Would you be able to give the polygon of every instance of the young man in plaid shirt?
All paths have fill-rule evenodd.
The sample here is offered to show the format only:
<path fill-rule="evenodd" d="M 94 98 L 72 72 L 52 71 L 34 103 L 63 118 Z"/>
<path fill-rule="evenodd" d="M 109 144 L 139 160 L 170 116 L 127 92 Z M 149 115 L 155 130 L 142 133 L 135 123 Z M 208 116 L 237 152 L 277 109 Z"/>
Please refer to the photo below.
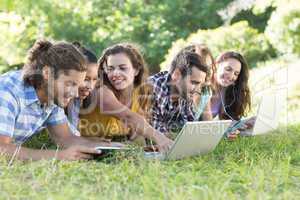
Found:
<path fill-rule="evenodd" d="M 149 80 L 153 88 L 153 98 L 150 122 L 154 128 L 164 134 L 168 134 L 180 130 L 187 121 L 192 121 L 196 120 L 192 104 L 193 95 L 201 90 L 202 85 L 206 82 L 206 78 L 208 78 L 209 68 L 201 59 L 197 53 L 186 51 L 182 51 L 176 55 L 171 64 L 169 71 L 160 72 L 150 77 Z"/>

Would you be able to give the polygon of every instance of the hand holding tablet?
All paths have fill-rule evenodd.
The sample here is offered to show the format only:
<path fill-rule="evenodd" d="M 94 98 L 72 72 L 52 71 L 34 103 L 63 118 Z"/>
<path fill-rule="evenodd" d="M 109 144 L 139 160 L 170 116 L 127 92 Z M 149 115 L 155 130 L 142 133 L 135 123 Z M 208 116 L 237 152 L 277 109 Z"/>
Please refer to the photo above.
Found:
<path fill-rule="evenodd" d="M 95 147 L 96 152 L 97 151 L 101 151 L 102 153 L 106 153 L 118 151 L 130 150 L 130 148 L 123 146 L 122 147 L 118 146 L 99 146 Z"/>

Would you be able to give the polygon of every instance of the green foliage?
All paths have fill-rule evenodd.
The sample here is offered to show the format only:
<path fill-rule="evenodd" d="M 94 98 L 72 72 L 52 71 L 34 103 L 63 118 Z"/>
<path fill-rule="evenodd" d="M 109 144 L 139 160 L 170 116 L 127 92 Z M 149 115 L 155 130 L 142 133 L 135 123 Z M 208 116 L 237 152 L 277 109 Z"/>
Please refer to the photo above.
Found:
<path fill-rule="evenodd" d="M 236 1 L 233 1 L 229 4 L 223 9 L 219 11 L 220 16 L 221 16 L 224 21 L 224 24 L 228 25 L 229 24 L 233 24 L 240 21 L 248 21 L 249 25 L 254 28 L 259 30 L 259 32 L 263 32 L 271 13 L 274 9 L 275 5 L 274 0 L 263 0 L 265 1 L 257 0 L 244 1 L 238 0 L 234 0 Z"/>
<path fill-rule="evenodd" d="M 27 49 L 30 43 L 33 43 L 35 35 L 37 35 L 38 31 L 37 27 L 31 25 L 32 21 L 30 17 L 22 17 L 12 12 L 8 13 L 3 13 L 3 11 L 0 15 L 0 29 L 2 30 L 0 36 L 0 40 L 1 44 L 0 49 L 0 53 L 1 63 L 10 65 L 19 63 L 23 62 L 25 57 L 26 53 L 25 49 Z"/>
<path fill-rule="evenodd" d="M 266 12 L 266 10 L 270 8 L 270 7 L 275 8 L 279 5 L 280 2 L 282 2 L 282 0 L 265 0 L 263 1 L 259 0 L 255 0 L 255 2 L 252 8 L 253 13 L 257 15 Z"/>
<path fill-rule="evenodd" d="M 260 33 L 255 29 L 251 28 L 246 21 L 242 21 L 229 26 L 225 26 L 214 29 L 204 30 L 200 29 L 195 33 L 191 34 L 186 40 L 181 39 L 175 42 L 172 47 L 169 51 L 165 58 L 165 61 L 161 65 L 162 70 L 166 68 L 176 53 L 185 46 L 191 43 L 199 43 L 206 44 L 211 50 L 214 56 L 216 56 L 224 51 L 231 50 L 237 51 L 243 54 L 251 67 L 255 67 L 257 62 L 269 59 L 270 57 L 275 56 L 274 51 L 266 39 L 264 35 Z"/>
<path fill-rule="evenodd" d="M 202 28 L 214 28 L 223 24 L 221 19 L 216 12 L 227 5 L 231 0 L 220 1 L 214 0 L 208 0 L 204 1 L 200 0 L 191 1 L 187 0 L 169 0 L 163 1 L 155 0 L 151 1 L 145 0 L 93 0 L 89 1 L 81 0 L 68 0 L 64 1 L 54 0 L 32 1 L 28 0 L 18 1 L 3 0 L 0 7 L 3 11 L 0 15 L 8 15 L 6 22 L 0 19 L 0 26 L 3 31 L 3 35 L 0 39 L 2 45 L 0 56 L 4 61 L 10 65 L 23 62 L 27 50 L 33 43 L 36 39 L 41 37 L 52 38 L 56 40 L 80 41 L 100 55 L 102 50 L 113 43 L 124 41 L 129 41 L 134 42 L 142 46 L 146 59 L 150 67 L 150 71 L 158 71 L 159 63 L 163 60 L 163 56 L 171 46 L 172 41 L 182 37 L 187 37 L 190 33 Z M 9 19 L 15 17 L 19 19 L 16 21 Z M 12 31 L 10 27 L 15 27 Z M 7 51 L 11 49 L 14 51 Z"/>
<path fill-rule="evenodd" d="M 270 17 L 275 8 L 274 8 L 270 6 L 266 8 L 264 12 L 259 13 L 255 13 L 254 14 L 253 9 L 245 10 L 243 10 L 237 14 L 237 15 L 232 18 L 231 23 L 232 24 L 237 23 L 235 22 L 244 21 L 242 20 L 248 21 L 249 25 L 250 26 L 256 29 L 260 32 L 264 32 L 265 28 Z"/>
<path fill-rule="evenodd" d="M 297 0 L 288 0 L 288 2 L 283 2 L 279 4 L 277 8 L 272 14 L 267 27 L 265 33 L 267 37 L 273 46 L 277 50 L 281 53 L 286 54 L 294 54 L 300 57 L 300 2 Z"/>

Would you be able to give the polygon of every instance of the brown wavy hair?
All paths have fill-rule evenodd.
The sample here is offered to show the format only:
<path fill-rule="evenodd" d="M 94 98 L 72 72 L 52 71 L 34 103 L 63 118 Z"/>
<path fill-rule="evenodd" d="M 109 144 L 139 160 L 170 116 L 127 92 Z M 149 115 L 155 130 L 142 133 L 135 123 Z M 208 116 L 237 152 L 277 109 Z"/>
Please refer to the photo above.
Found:
<path fill-rule="evenodd" d="M 188 51 L 196 53 L 199 55 L 200 55 L 201 61 L 206 64 L 209 68 L 209 73 L 207 73 L 206 84 L 206 86 L 210 87 L 214 87 L 216 82 L 215 77 L 213 76 L 216 72 L 216 63 L 214 57 L 211 52 L 210 50 L 205 44 L 193 43 L 183 48 L 181 51 Z"/>
<path fill-rule="evenodd" d="M 82 71 L 86 71 L 86 60 L 82 53 L 73 45 L 69 43 L 65 42 L 61 42 L 53 43 L 47 40 L 37 40 L 33 46 L 28 52 L 27 61 L 23 68 L 23 79 L 26 85 L 30 85 L 36 88 L 40 88 L 44 83 L 45 81 L 42 74 L 42 71 L 45 66 L 48 66 L 53 74 L 55 79 L 58 79 L 59 72 L 63 71 L 66 75 L 69 70 L 74 70 L 82 72 Z"/>
<path fill-rule="evenodd" d="M 145 82 L 148 75 L 148 71 L 147 66 L 139 49 L 136 44 L 128 43 L 118 43 L 104 50 L 98 62 L 99 64 L 99 70 L 98 74 L 99 76 L 100 82 L 98 82 L 97 87 L 99 87 L 104 84 L 108 87 L 113 91 L 117 98 L 119 98 L 118 91 L 112 86 L 104 69 L 107 63 L 108 56 L 113 55 L 120 53 L 124 53 L 128 57 L 131 62 L 134 69 L 138 70 L 138 74 L 134 77 L 134 89 L 136 93 L 137 91 L 138 97 L 138 101 L 141 109 L 142 109 L 141 114 L 145 115 L 145 113 L 149 108 L 150 103 L 151 105 L 151 86 Z"/>
<path fill-rule="evenodd" d="M 230 119 L 230 117 L 231 117 L 236 120 L 240 119 L 243 116 L 245 116 L 246 112 L 251 109 L 251 101 L 250 90 L 248 85 L 249 73 L 249 68 L 247 63 L 245 59 L 240 53 L 232 51 L 228 51 L 223 53 L 215 60 L 217 64 L 222 62 L 230 58 L 232 58 L 238 60 L 241 64 L 241 70 L 239 75 L 234 85 L 228 86 L 225 91 L 224 102 L 224 106 L 228 106 L 225 108 L 221 110 L 220 117 L 222 119 Z M 226 112 L 223 110 L 226 109 Z M 228 113 L 230 116 L 229 118 Z M 228 114 L 225 113 L 227 112 Z"/>
<path fill-rule="evenodd" d="M 171 63 L 170 70 L 169 68 L 169 73 L 172 74 L 178 68 L 183 78 L 185 77 L 192 72 L 192 67 L 196 67 L 197 69 L 206 73 L 205 83 L 206 82 L 209 80 L 210 74 L 210 72 L 209 67 L 200 56 L 199 54 L 195 52 L 189 51 L 183 49 L 175 56 Z"/>

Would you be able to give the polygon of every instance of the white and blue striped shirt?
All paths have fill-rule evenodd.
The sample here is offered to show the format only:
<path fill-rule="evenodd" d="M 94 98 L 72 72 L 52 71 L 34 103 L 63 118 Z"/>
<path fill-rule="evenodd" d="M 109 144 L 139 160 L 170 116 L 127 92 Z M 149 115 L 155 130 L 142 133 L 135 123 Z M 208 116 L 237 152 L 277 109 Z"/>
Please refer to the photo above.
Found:
<path fill-rule="evenodd" d="M 40 132 L 43 129 L 49 126 L 53 126 L 61 124 L 67 123 L 67 119 L 64 113 L 63 109 L 54 104 L 50 105 L 46 107 L 42 107 L 35 90 L 32 86 L 28 86 L 24 84 L 22 72 L 21 70 L 17 71 L 12 71 L 7 73 L 0 76 L 0 135 L 8 136 L 12 138 L 14 142 L 20 144 L 24 142 L 33 135 Z"/>

